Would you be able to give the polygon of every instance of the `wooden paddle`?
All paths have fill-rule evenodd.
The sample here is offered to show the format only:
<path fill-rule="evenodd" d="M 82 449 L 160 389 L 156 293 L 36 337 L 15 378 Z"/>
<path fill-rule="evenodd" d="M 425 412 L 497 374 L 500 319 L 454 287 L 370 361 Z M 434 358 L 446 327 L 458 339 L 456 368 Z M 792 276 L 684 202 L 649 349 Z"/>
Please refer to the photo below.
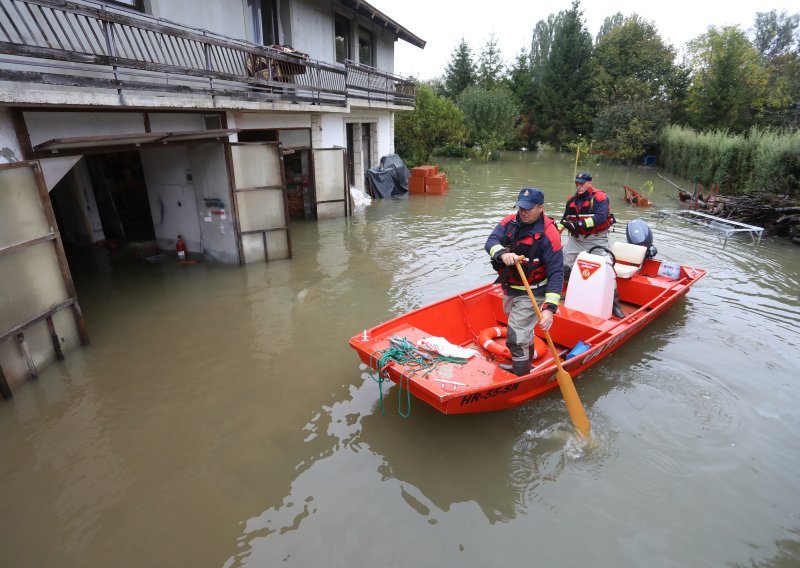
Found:
<path fill-rule="evenodd" d="M 572 379 L 569 373 L 563 369 L 560 358 L 554 344 L 548 331 L 544 331 L 546 340 L 557 366 L 557 371 L 556 376 L 562 395 L 564 399 L 571 419 L 576 428 L 584 438 L 588 437 L 590 429 L 590 424 L 575 387 Z M 542 315 L 519 260 L 516 267 L 539 319 L 540 323 L 542 319 Z"/>

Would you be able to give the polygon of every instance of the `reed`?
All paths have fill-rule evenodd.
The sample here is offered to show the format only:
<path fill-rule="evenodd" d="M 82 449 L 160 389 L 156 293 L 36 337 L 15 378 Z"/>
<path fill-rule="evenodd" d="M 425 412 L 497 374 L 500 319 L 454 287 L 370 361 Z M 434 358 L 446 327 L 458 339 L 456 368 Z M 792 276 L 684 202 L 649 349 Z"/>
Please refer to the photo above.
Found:
<path fill-rule="evenodd" d="M 761 191 L 800 196 L 800 131 L 782 132 L 754 127 L 744 134 L 732 134 L 726 131 L 697 132 L 689 128 L 673 125 L 665 129 L 660 140 L 661 152 L 660 159 L 666 171 L 679 175 L 708 187 L 718 183 L 723 193 L 730 195 L 746 195 Z"/>

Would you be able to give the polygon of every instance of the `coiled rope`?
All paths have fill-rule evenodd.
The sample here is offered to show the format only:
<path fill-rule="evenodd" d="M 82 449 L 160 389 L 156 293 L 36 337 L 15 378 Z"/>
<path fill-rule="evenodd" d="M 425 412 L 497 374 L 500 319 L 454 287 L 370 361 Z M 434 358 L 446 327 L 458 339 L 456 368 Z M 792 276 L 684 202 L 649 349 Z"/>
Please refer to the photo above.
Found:
<path fill-rule="evenodd" d="M 410 341 L 406 337 L 393 336 L 389 338 L 390 346 L 384 350 L 374 352 L 370 357 L 369 367 L 377 369 L 376 373 L 370 373 L 370 377 L 378 383 L 380 401 L 381 415 L 385 418 L 385 413 L 383 401 L 383 382 L 389 380 L 389 367 L 393 362 L 406 367 L 398 382 L 400 393 L 398 397 L 398 414 L 404 418 L 409 418 L 411 411 L 410 377 L 415 375 L 424 377 L 436 369 L 443 363 L 466 364 L 466 359 L 435 354 L 420 350 Z M 406 392 L 406 400 L 405 411 L 402 406 L 402 393 L 404 388 Z"/>

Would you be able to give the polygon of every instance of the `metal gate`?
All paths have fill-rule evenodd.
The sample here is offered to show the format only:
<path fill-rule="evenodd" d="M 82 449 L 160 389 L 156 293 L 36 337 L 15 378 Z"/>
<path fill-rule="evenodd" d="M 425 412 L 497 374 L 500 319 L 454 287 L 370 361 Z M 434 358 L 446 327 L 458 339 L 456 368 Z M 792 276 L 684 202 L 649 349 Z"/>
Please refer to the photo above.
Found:
<path fill-rule="evenodd" d="M 233 194 L 238 236 L 240 262 L 244 264 L 291 257 L 291 243 L 288 222 L 288 207 L 283 160 L 280 143 L 233 143 L 229 144 Z"/>

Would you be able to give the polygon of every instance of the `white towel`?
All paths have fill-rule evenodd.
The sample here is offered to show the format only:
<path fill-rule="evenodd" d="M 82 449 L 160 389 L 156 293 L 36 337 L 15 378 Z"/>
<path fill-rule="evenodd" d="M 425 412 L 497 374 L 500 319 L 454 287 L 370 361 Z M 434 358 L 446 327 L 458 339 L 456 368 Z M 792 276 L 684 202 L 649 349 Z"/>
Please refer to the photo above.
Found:
<path fill-rule="evenodd" d="M 452 344 L 443 337 L 429 337 L 418 340 L 417 347 L 449 357 L 454 357 L 468 359 L 477 354 L 476 350 L 468 348 L 463 348 L 459 346 Z"/>

